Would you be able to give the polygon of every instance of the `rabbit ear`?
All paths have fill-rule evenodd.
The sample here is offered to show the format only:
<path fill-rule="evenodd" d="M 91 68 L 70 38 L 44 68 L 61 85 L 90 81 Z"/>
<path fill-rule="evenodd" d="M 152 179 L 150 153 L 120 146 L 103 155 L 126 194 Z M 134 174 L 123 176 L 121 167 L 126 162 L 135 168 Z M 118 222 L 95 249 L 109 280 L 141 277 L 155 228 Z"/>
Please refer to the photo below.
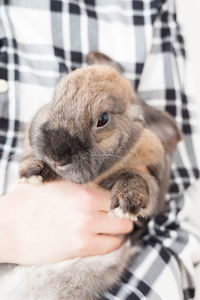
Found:
<path fill-rule="evenodd" d="M 141 104 L 144 114 L 145 121 L 149 129 L 153 131 L 160 139 L 167 153 L 169 153 L 173 152 L 177 144 L 182 138 L 183 137 L 181 132 L 178 127 L 174 119 L 166 112 L 161 111 L 152 107 L 148 105 L 142 101 L 137 101 Z"/>
<path fill-rule="evenodd" d="M 120 65 L 109 57 L 102 53 L 97 51 L 91 51 L 87 54 L 86 59 L 86 63 L 87 61 L 88 65 L 99 64 L 108 65 L 114 68 L 118 71 L 119 71 L 120 73 L 121 69 Z"/>

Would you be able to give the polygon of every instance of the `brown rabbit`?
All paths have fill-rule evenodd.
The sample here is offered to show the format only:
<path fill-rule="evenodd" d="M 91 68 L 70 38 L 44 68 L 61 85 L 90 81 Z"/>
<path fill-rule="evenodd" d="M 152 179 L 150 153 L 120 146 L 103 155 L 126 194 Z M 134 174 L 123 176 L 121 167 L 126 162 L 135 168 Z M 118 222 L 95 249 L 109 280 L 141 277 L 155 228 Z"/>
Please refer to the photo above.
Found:
<path fill-rule="evenodd" d="M 111 191 L 111 213 L 134 220 L 142 228 L 145 219 L 152 217 L 163 209 L 164 203 L 164 198 L 169 182 L 169 164 L 167 154 L 173 151 L 177 143 L 181 138 L 181 134 L 174 120 L 167 113 L 154 109 L 137 99 L 129 82 L 121 76 L 119 66 L 108 57 L 98 52 L 93 51 L 88 54 L 87 63 L 93 65 L 82 69 L 78 69 L 61 79 L 56 88 L 53 99 L 50 103 L 42 107 L 33 119 L 27 131 L 25 154 L 20 165 L 20 176 L 23 181 L 36 182 L 40 183 L 60 177 L 78 183 L 90 183 L 97 184 Z M 27 299 L 47 299 L 88 300 L 97 298 L 101 293 L 116 283 L 136 248 L 126 242 L 121 248 L 106 255 L 75 259 L 52 265 L 25 267 L 13 265 L 2 265 L 0 276 L 0 299 L 18 300 Z"/>

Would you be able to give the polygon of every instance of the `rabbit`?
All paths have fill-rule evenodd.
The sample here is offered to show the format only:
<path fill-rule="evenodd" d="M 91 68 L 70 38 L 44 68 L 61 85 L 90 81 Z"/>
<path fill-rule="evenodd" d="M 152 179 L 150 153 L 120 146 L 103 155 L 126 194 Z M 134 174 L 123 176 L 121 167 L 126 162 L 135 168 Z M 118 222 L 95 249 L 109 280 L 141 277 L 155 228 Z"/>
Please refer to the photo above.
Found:
<path fill-rule="evenodd" d="M 169 114 L 149 106 L 137 98 L 129 81 L 122 76 L 120 66 L 108 56 L 96 51 L 91 51 L 86 58 L 88 66 L 83 68 L 77 69 L 61 79 L 56 87 L 52 101 L 41 108 L 36 114 L 27 129 L 24 154 L 20 164 L 20 181 L 35 184 L 40 184 L 44 182 L 61 178 L 80 184 L 93 184 L 109 190 L 111 194 L 111 203 L 110 214 L 133 220 L 138 225 L 139 231 L 144 229 L 148 220 L 163 210 L 164 206 L 164 198 L 169 185 L 170 167 L 168 156 L 175 148 L 182 136 L 174 120 Z M 0 300 L 34 300 L 38 299 L 59 300 L 63 299 L 72 300 L 88 300 L 96 299 L 120 279 L 130 259 L 140 249 L 136 230 L 134 247 L 130 241 L 132 237 L 128 236 L 126 241 L 119 249 L 104 255 L 73 259 L 59 263 L 40 266 L 25 266 L 6 264 L 2 264 L 0 268 Z"/>

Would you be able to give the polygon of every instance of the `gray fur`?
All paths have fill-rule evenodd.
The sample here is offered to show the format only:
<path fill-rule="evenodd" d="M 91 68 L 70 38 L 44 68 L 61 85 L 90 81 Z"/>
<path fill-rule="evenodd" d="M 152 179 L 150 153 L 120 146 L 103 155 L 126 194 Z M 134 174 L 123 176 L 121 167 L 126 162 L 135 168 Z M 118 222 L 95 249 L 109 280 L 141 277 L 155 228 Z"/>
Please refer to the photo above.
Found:
<path fill-rule="evenodd" d="M 5 264 L 1 266 L 0 281 L 0 298 L 3 300 L 82 300 L 92 300 L 99 296 L 103 292 L 119 280 L 119 275 L 121 275 L 131 256 L 135 254 L 139 249 L 139 247 L 131 248 L 128 242 L 120 248 L 120 249 L 106 255 L 83 258 L 79 258 L 52 265 L 36 266 L 23 266 L 9 265 Z M 123 256 L 123 261 L 120 260 Z"/>

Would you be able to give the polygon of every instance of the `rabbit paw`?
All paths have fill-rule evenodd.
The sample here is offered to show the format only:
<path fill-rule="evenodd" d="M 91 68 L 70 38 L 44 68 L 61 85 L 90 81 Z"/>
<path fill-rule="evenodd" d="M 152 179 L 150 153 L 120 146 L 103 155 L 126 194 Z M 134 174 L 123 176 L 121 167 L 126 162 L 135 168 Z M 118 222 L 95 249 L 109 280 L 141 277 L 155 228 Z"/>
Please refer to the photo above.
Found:
<path fill-rule="evenodd" d="M 54 179 L 58 177 L 58 175 L 46 164 L 42 161 L 37 160 L 31 157 L 26 159 L 25 159 L 21 162 L 20 166 L 20 170 L 19 175 L 20 173 L 20 178 L 19 182 L 29 183 L 34 184 L 38 184 L 39 181 L 41 185 L 42 181 L 43 182 L 49 181 Z"/>
<path fill-rule="evenodd" d="M 141 220 L 147 218 L 147 212 L 146 208 L 148 203 L 149 197 L 149 191 L 148 186 L 145 180 L 140 175 L 136 174 L 130 175 L 123 174 L 120 178 L 115 184 L 111 192 L 112 198 L 110 215 L 114 215 L 123 218 L 127 218 L 133 221 Z"/>

